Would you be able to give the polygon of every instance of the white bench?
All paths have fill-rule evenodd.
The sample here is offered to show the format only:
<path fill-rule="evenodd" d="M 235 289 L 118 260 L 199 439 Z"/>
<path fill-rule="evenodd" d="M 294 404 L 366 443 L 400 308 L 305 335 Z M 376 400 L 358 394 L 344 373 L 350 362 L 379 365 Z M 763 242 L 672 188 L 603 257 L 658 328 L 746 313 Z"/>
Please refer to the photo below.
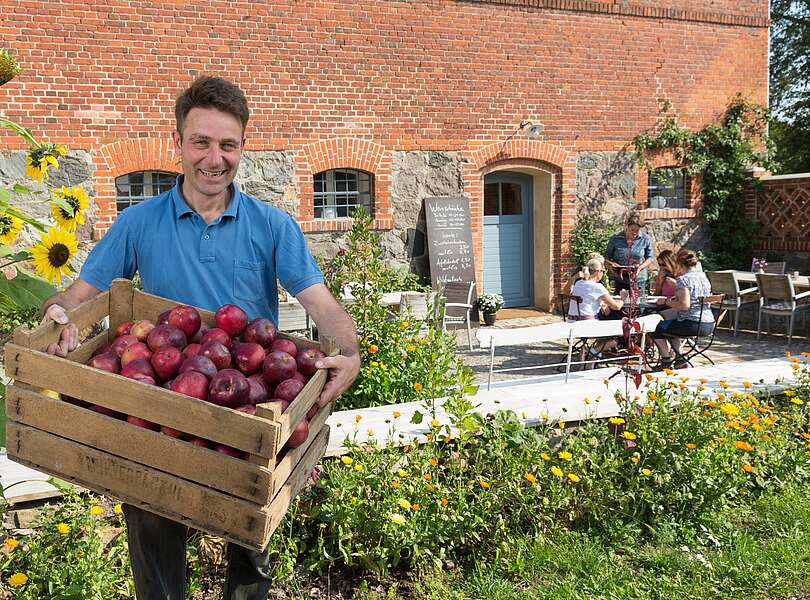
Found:
<path fill-rule="evenodd" d="M 581 364 L 594 361 L 590 360 L 572 361 L 573 346 L 576 340 L 619 337 L 623 335 L 622 320 L 585 320 L 573 322 L 562 322 L 539 326 L 509 329 L 478 329 L 476 336 L 482 349 L 490 348 L 490 363 L 487 389 L 490 390 L 493 373 L 558 367 L 565 366 L 565 381 L 567 382 L 572 364 Z M 565 362 L 559 363 L 494 370 L 495 348 L 501 346 L 528 345 L 559 340 L 567 340 L 567 357 Z M 637 320 L 641 327 L 641 346 L 643 349 L 646 334 L 654 331 L 662 318 L 658 313 L 638 318 Z M 599 362 L 618 361 L 627 361 L 627 356 L 610 359 L 599 359 Z"/>

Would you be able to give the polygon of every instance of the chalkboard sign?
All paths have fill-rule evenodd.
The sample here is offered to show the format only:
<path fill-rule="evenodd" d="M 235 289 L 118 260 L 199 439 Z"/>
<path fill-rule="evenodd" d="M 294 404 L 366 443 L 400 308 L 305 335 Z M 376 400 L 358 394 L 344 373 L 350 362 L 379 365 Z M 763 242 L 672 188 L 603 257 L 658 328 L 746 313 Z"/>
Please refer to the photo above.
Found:
<path fill-rule="evenodd" d="M 475 282 L 475 271 L 471 224 L 468 199 L 463 198 L 425 198 L 425 211 L 430 268 L 432 284 L 435 289 L 440 289 L 444 284 L 452 282 Z"/>

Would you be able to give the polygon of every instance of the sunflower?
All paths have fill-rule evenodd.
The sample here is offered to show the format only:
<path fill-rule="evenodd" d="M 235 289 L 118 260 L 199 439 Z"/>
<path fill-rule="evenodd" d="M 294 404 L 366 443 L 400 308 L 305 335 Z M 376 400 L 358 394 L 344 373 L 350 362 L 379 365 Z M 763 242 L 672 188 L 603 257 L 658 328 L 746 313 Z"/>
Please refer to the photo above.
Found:
<path fill-rule="evenodd" d="M 66 154 L 66 150 L 64 146 L 51 143 L 46 143 L 36 147 L 32 147 L 29 151 L 27 161 L 26 175 L 41 184 L 48 177 L 47 170 L 50 166 L 59 169 L 58 158 Z"/>
<path fill-rule="evenodd" d="M 14 243 L 24 224 L 23 221 L 13 216 L 6 214 L 0 214 L 0 245 L 10 245 Z"/>
<path fill-rule="evenodd" d="M 78 243 L 71 233 L 56 227 L 51 227 L 47 233 L 42 235 L 40 243 L 31 248 L 31 253 L 36 271 L 47 280 L 61 284 L 62 275 L 70 271 L 70 260 L 78 252 Z"/>
<path fill-rule="evenodd" d="M 68 203 L 73 211 L 70 213 L 56 203 L 51 204 L 52 214 L 60 227 L 68 231 L 75 231 L 77 226 L 85 223 L 83 211 L 88 207 L 89 202 L 87 194 L 81 186 L 69 187 L 64 186 L 60 189 L 56 189 L 54 193 L 55 197 L 63 200 Z"/>

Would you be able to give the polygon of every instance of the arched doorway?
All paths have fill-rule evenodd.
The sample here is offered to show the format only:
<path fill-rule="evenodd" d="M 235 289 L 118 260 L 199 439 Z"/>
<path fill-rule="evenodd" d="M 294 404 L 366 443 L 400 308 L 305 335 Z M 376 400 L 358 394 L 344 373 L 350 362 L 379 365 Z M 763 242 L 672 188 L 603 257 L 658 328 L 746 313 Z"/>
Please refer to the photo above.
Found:
<path fill-rule="evenodd" d="M 483 291 L 502 294 L 505 307 L 530 306 L 534 304 L 533 256 L 533 179 L 530 175 L 513 171 L 497 171 L 484 177 L 483 224 Z"/>

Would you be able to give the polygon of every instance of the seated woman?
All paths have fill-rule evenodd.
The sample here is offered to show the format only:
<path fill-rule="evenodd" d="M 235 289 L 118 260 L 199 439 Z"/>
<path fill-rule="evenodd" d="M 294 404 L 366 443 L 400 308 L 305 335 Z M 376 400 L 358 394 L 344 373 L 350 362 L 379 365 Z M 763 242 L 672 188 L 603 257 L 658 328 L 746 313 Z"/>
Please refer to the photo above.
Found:
<path fill-rule="evenodd" d="M 618 310 L 622 308 L 627 294 L 627 290 L 622 290 L 620 299 L 614 299 L 601 282 L 604 274 L 604 264 L 599 258 L 592 258 L 582 270 L 582 278 L 576 281 L 571 288 L 571 295 L 580 297 L 582 301 L 577 312 L 576 303 L 572 300 L 570 304 L 568 314 L 581 320 L 596 319 L 600 312 L 611 309 Z"/>
<path fill-rule="evenodd" d="M 677 369 L 687 364 L 680 358 L 681 338 L 710 334 L 716 324 L 709 304 L 702 306 L 698 298 L 711 294 L 709 281 L 703 272 L 697 270 L 698 258 L 693 250 L 681 249 L 675 257 L 681 274 L 677 279 L 675 294 L 666 298 L 658 303 L 677 310 L 676 318 L 661 321 L 652 336 L 661 354 L 661 368 L 673 367 L 673 352 L 675 358 L 674 365 Z M 664 335 L 673 337 L 665 338 Z"/>
<path fill-rule="evenodd" d="M 678 275 L 678 267 L 676 261 L 676 255 L 670 250 L 662 250 L 657 257 L 657 262 L 659 267 L 658 274 L 654 283 L 653 290 L 654 295 L 668 297 L 674 295 L 676 290 L 676 279 Z"/>

